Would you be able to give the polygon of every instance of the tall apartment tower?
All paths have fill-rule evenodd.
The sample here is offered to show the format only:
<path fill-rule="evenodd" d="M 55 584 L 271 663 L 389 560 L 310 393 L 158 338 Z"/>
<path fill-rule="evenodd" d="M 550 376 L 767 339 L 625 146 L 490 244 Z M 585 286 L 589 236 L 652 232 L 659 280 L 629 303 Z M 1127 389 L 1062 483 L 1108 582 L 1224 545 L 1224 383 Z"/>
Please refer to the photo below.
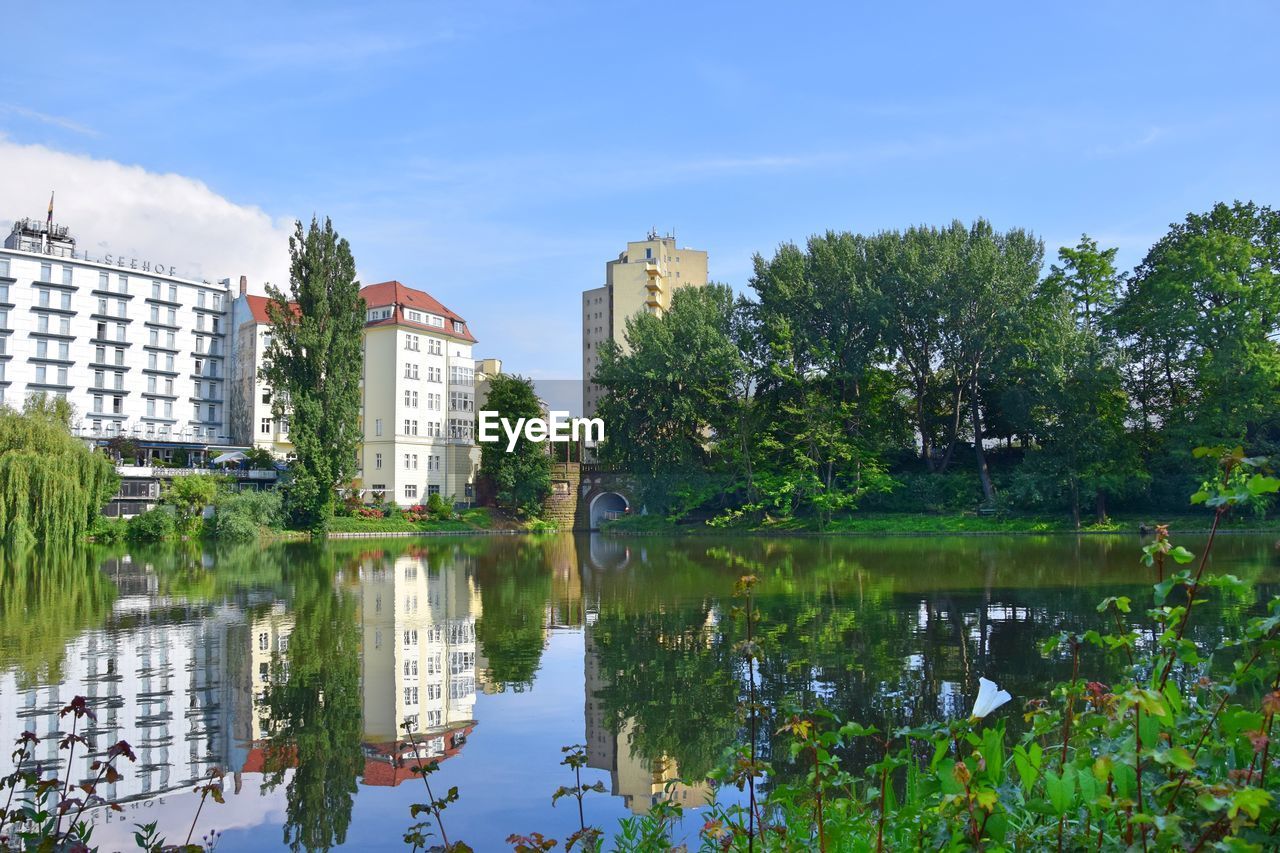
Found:
<path fill-rule="evenodd" d="M 669 309 L 674 293 L 682 287 L 707 285 L 708 252 L 677 247 L 674 235 L 660 236 L 652 230 L 644 241 L 628 242 L 625 252 L 606 264 L 606 281 L 604 286 L 583 291 L 583 415 L 589 417 L 595 413 L 602 390 L 592 381 L 599 362 L 598 348 L 605 340 L 615 340 L 626 350 L 625 332 L 627 319 L 642 313 L 660 315 Z"/>

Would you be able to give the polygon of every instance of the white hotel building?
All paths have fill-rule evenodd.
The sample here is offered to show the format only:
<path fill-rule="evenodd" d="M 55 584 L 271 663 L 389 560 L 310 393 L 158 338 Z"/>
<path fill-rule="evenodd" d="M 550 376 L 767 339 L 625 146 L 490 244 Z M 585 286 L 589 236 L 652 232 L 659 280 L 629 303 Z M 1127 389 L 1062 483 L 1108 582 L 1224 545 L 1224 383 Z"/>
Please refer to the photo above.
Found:
<path fill-rule="evenodd" d="M 65 227 L 28 219 L 15 223 L 0 252 L 0 402 L 19 409 L 28 396 L 40 392 L 67 399 L 74 408 L 73 430 L 87 440 L 101 441 L 124 435 L 137 442 L 141 462 L 156 456 L 171 462 L 179 451 L 194 466 L 233 448 L 263 447 L 286 459 L 292 451 L 286 419 L 273 416 L 271 390 L 259 377 L 270 332 L 266 298 L 248 294 L 244 277 L 234 301 L 226 279 L 216 285 L 176 276 L 172 267 L 132 258 L 86 255 Z M 474 442 L 475 382 L 474 339 L 464 319 L 424 292 L 392 281 L 363 287 L 368 312 L 365 332 L 359 484 L 367 498 L 380 497 L 406 506 L 424 502 L 435 492 L 458 504 L 472 501 L 480 453 Z M 126 484 L 125 497 L 154 497 L 158 490 L 140 481 Z M 143 468 L 126 468 L 121 472 L 143 478 Z"/>
<path fill-rule="evenodd" d="M 168 458 L 180 447 L 199 460 L 209 445 L 231 445 L 226 408 L 226 321 L 229 299 L 226 286 L 174 276 L 173 267 L 105 254 L 94 259 L 78 249 L 65 227 L 29 220 L 17 221 L 0 250 L 0 401 L 18 408 L 31 393 L 43 393 L 67 399 L 75 409 L 74 429 L 85 438 L 108 438 L 123 434 L 152 445 L 158 454 Z"/>

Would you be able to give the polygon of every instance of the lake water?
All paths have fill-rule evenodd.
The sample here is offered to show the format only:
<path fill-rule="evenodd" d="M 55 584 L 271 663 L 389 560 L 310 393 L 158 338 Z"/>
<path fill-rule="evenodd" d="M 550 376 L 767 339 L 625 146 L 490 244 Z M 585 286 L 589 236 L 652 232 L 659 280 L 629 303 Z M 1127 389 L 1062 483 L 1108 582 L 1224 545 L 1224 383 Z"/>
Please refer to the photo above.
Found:
<path fill-rule="evenodd" d="M 1138 536 L 874 538 L 616 538 L 561 535 L 364 540 L 213 550 L 186 547 L 34 554 L 0 567 L 0 740 L 9 744 L 25 729 L 45 736 L 59 728 L 57 712 L 73 695 L 87 695 L 98 716 L 91 737 L 100 748 L 124 738 L 139 755 L 109 795 L 123 803 L 123 813 L 96 811 L 94 841 L 105 850 L 132 849 L 133 824 L 156 821 L 172 843 L 184 839 L 197 805 L 191 787 L 212 767 L 226 769 L 226 804 L 206 806 L 195 834 L 221 829 L 220 850 L 328 849 L 403 850 L 410 805 L 427 799 L 421 782 L 407 767 L 401 725 L 410 722 L 418 748 L 441 763 L 431 782 L 438 795 L 457 785 L 461 798 L 446 811 L 446 829 L 480 851 L 508 849 L 506 835 L 536 831 L 562 839 L 577 826 L 573 804 L 550 805 L 555 788 L 574 783 L 560 747 L 585 743 L 589 762 L 583 781 L 605 784 L 586 804 L 587 820 L 612 830 L 618 817 L 644 813 L 659 796 L 674 796 L 689 809 L 681 831 L 693 836 L 702 822 L 696 810 L 714 792 L 706 777 L 738 735 L 735 708 L 744 690 L 732 589 L 739 575 L 755 574 L 763 640 L 762 695 L 773 709 L 823 704 L 844 718 L 891 726 L 967 712 L 982 675 L 1013 692 L 1016 702 L 999 711 L 1017 726 L 1019 704 L 1068 674 L 1068 662 L 1040 655 L 1038 642 L 1061 631 L 1104 627 L 1094 605 L 1107 595 L 1130 595 L 1142 611 L 1153 577 L 1138 561 Z M 1237 535 L 1220 538 L 1211 568 L 1250 580 L 1254 592 L 1198 610 L 1192 632 L 1211 639 L 1280 589 L 1274 536 Z M 1081 674 L 1106 679 L 1108 662 L 1086 657 Z M 58 760 L 52 739 L 39 757 Z M 1180 540 L 1195 551 L 1201 538 Z"/>

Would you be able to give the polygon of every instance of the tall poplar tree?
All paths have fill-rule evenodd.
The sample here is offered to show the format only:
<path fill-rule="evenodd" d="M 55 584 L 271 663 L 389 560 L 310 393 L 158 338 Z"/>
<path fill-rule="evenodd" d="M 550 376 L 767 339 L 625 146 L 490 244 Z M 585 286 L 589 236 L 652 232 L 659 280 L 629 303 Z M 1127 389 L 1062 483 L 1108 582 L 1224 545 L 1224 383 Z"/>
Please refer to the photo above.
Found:
<path fill-rule="evenodd" d="M 324 531 L 333 513 L 337 488 L 350 481 L 357 467 L 357 449 L 361 440 L 359 384 L 362 370 L 362 329 L 367 315 L 348 242 L 337 234 L 327 217 L 322 227 L 314 217 L 305 235 L 301 221 L 295 223 L 295 235 L 290 238 L 291 269 L 289 294 L 269 285 L 268 313 L 272 333 L 261 375 L 273 388 L 273 415 L 288 418 L 290 439 L 297 453 L 286 503 L 293 525 L 319 533 Z"/>

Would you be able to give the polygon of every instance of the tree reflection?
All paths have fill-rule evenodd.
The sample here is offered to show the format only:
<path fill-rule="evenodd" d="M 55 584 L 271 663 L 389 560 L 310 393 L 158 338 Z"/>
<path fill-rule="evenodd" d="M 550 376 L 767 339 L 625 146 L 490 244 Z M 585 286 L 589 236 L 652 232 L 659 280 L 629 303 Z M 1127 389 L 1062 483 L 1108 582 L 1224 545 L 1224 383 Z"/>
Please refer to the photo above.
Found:
<path fill-rule="evenodd" d="M 117 593 L 116 587 L 100 568 L 102 552 L 88 547 L 69 548 L 50 543 L 43 547 L 19 553 L 0 548 L 0 671 L 14 667 L 20 689 L 40 684 L 60 683 L 67 646 L 83 631 L 101 626 L 109 618 Z"/>
<path fill-rule="evenodd" d="M 476 638 L 483 658 L 487 661 L 486 680 L 497 688 L 531 686 L 540 664 L 546 639 L 548 608 L 552 590 L 552 575 L 549 564 L 552 553 L 549 540 L 514 538 L 493 542 L 477 554 L 475 565 L 481 600 L 481 613 L 476 625 Z"/>
<path fill-rule="evenodd" d="M 272 683 L 267 689 L 266 704 L 271 727 L 266 753 L 266 790 L 281 784 L 290 768 L 294 769 L 286 785 L 287 808 L 283 837 L 290 850 L 327 850 L 346 841 L 358 775 L 363 770 L 359 633 L 356 621 L 356 597 L 335 585 L 336 561 L 331 551 L 311 545 L 290 547 L 290 567 L 285 576 L 293 586 L 292 625 L 287 651 L 274 657 Z"/>

